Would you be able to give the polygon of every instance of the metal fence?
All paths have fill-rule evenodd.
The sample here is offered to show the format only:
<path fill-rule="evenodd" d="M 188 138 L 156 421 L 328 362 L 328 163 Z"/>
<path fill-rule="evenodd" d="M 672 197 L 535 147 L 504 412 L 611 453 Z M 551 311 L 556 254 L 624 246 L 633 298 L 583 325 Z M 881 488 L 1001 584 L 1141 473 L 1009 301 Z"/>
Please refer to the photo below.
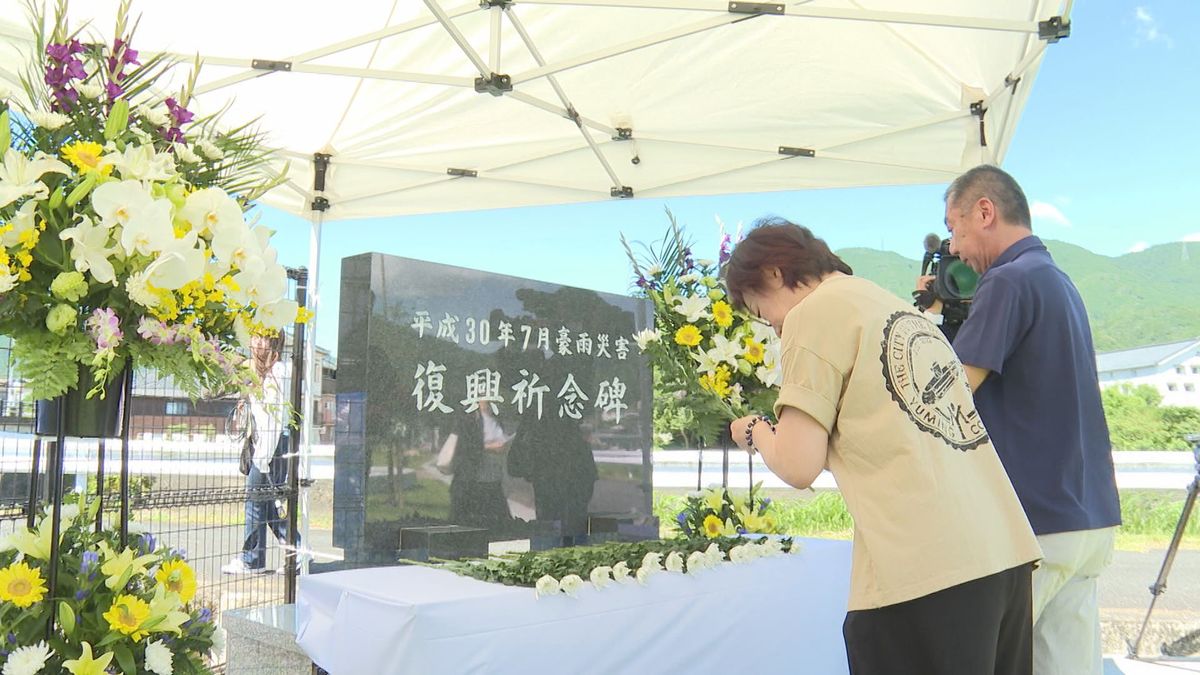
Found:
<path fill-rule="evenodd" d="M 210 609 L 218 621 L 225 610 L 280 604 L 294 599 L 296 567 L 285 565 L 285 551 L 296 547 L 269 535 L 265 573 L 227 573 L 221 568 L 239 557 L 244 545 L 247 504 L 254 499 L 275 502 L 282 516 L 284 532 L 296 532 L 300 484 L 297 461 L 300 434 L 292 429 L 288 480 L 282 486 L 247 490 L 246 479 L 239 471 L 240 444 L 231 433 L 231 413 L 237 401 L 233 397 L 192 401 L 170 381 L 140 370 L 134 372 L 128 454 L 130 531 L 150 531 L 158 545 L 182 549 L 196 574 L 197 592 L 193 602 Z M 0 337 L 0 537 L 27 523 L 31 503 L 44 502 L 48 493 L 46 448 L 55 442 L 55 438 L 34 436 L 34 403 L 25 399 L 22 384 L 13 377 L 10 341 Z M 88 495 L 89 499 L 102 495 L 105 520 L 117 528 L 122 439 L 69 439 L 64 444 L 64 491 Z M 281 361 L 284 391 L 300 415 L 299 384 L 303 379 L 303 327 L 288 331 Z M 297 298 L 303 303 L 302 270 L 289 275 Z M 35 456 L 39 458 L 38 479 L 30 481 Z M 212 663 L 216 672 L 223 672 L 223 654 Z M 38 491 L 31 501 L 31 484 Z"/>

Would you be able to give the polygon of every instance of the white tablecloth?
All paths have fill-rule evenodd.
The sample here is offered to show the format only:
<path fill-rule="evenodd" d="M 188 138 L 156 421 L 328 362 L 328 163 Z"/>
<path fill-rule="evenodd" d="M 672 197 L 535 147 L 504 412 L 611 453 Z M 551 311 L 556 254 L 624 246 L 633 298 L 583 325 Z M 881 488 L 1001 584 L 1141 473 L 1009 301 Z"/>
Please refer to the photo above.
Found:
<path fill-rule="evenodd" d="M 335 675 L 402 673 L 600 673 L 809 673 L 815 675 L 840 675 L 847 672 L 841 627 L 847 605 L 850 562 L 850 542 L 806 539 L 801 554 L 775 556 L 743 564 L 727 564 L 692 575 L 662 573 L 651 577 L 645 584 L 614 585 L 599 591 L 587 584 L 575 597 L 536 598 L 533 589 L 481 582 L 439 570 L 415 566 L 372 568 L 300 577 L 297 604 L 297 642 L 313 661 Z"/>

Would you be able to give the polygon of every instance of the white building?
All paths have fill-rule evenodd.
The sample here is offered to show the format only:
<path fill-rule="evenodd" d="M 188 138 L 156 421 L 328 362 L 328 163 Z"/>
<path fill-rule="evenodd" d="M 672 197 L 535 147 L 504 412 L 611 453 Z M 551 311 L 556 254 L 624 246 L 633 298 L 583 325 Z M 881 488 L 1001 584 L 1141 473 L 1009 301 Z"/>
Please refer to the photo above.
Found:
<path fill-rule="evenodd" d="M 1151 385 L 1163 396 L 1163 405 L 1200 407 L 1200 337 L 1189 340 L 1159 345 L 1153 345 L 1098 354 L 1097 362 L 1100 385 L 1104 388 L 1123 383 L 1133 385 Z"/>

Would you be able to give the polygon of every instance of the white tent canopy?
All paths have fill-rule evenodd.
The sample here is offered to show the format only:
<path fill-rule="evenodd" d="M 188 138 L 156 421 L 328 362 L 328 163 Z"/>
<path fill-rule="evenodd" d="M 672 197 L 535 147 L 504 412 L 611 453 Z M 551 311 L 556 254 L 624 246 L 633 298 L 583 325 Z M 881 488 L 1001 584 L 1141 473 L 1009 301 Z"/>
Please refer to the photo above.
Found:
<path fill-rule="evenodd" d="M 944 182 L 979 162 L 1001 162 L 1047 45 L 1064 32 L 1071 3 L 1046 0 L 821 0 L 764 4 L 707 0 L 423 0 L 207 0 L 203 3 L 162 0 L 134 5 L 143 14 L 133 46 L 144 53 L 161 51 L 204 60 L 196 101 L 202 113 L 231 103 L 229 122 L 261 118 L 261 127 L 291 166 L 289 182 L 262 200 L 294 214 L 309 215 L 314 199 L 314 153 L 330 155 L 324 193 L 328 220 L 640 197 L 660 197 L 850 186 Z M 15 83 L 15 56 L 27 34 L 21 3 L 10 0 L 0 12 L 0 32 L 8 43 L 0 53 L 0 74 Z M 116 0 L 90 0 L 70 6 L 75 25 L 87 19 L 110 30 Z"/>

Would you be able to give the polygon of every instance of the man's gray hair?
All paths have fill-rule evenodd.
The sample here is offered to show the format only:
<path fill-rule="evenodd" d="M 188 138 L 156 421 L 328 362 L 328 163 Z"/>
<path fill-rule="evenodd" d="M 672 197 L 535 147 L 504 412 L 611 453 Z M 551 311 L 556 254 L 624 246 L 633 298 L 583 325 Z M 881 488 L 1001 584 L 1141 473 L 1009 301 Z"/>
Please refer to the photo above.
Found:
<path fill-rule="evenodd" d="M 945 202 L 956 207 L 968 203 L 973 203 L 982 197 L 986 197 L 995 204 L 1000 218 L 1009 223 L 1031 229 L 1031 221 L 1030 210 L 1027 199 L 1020 186 L 1011 175 L 996 166 L 985 164 L 971 169 L 954 180 L 945 193 Z"/>

